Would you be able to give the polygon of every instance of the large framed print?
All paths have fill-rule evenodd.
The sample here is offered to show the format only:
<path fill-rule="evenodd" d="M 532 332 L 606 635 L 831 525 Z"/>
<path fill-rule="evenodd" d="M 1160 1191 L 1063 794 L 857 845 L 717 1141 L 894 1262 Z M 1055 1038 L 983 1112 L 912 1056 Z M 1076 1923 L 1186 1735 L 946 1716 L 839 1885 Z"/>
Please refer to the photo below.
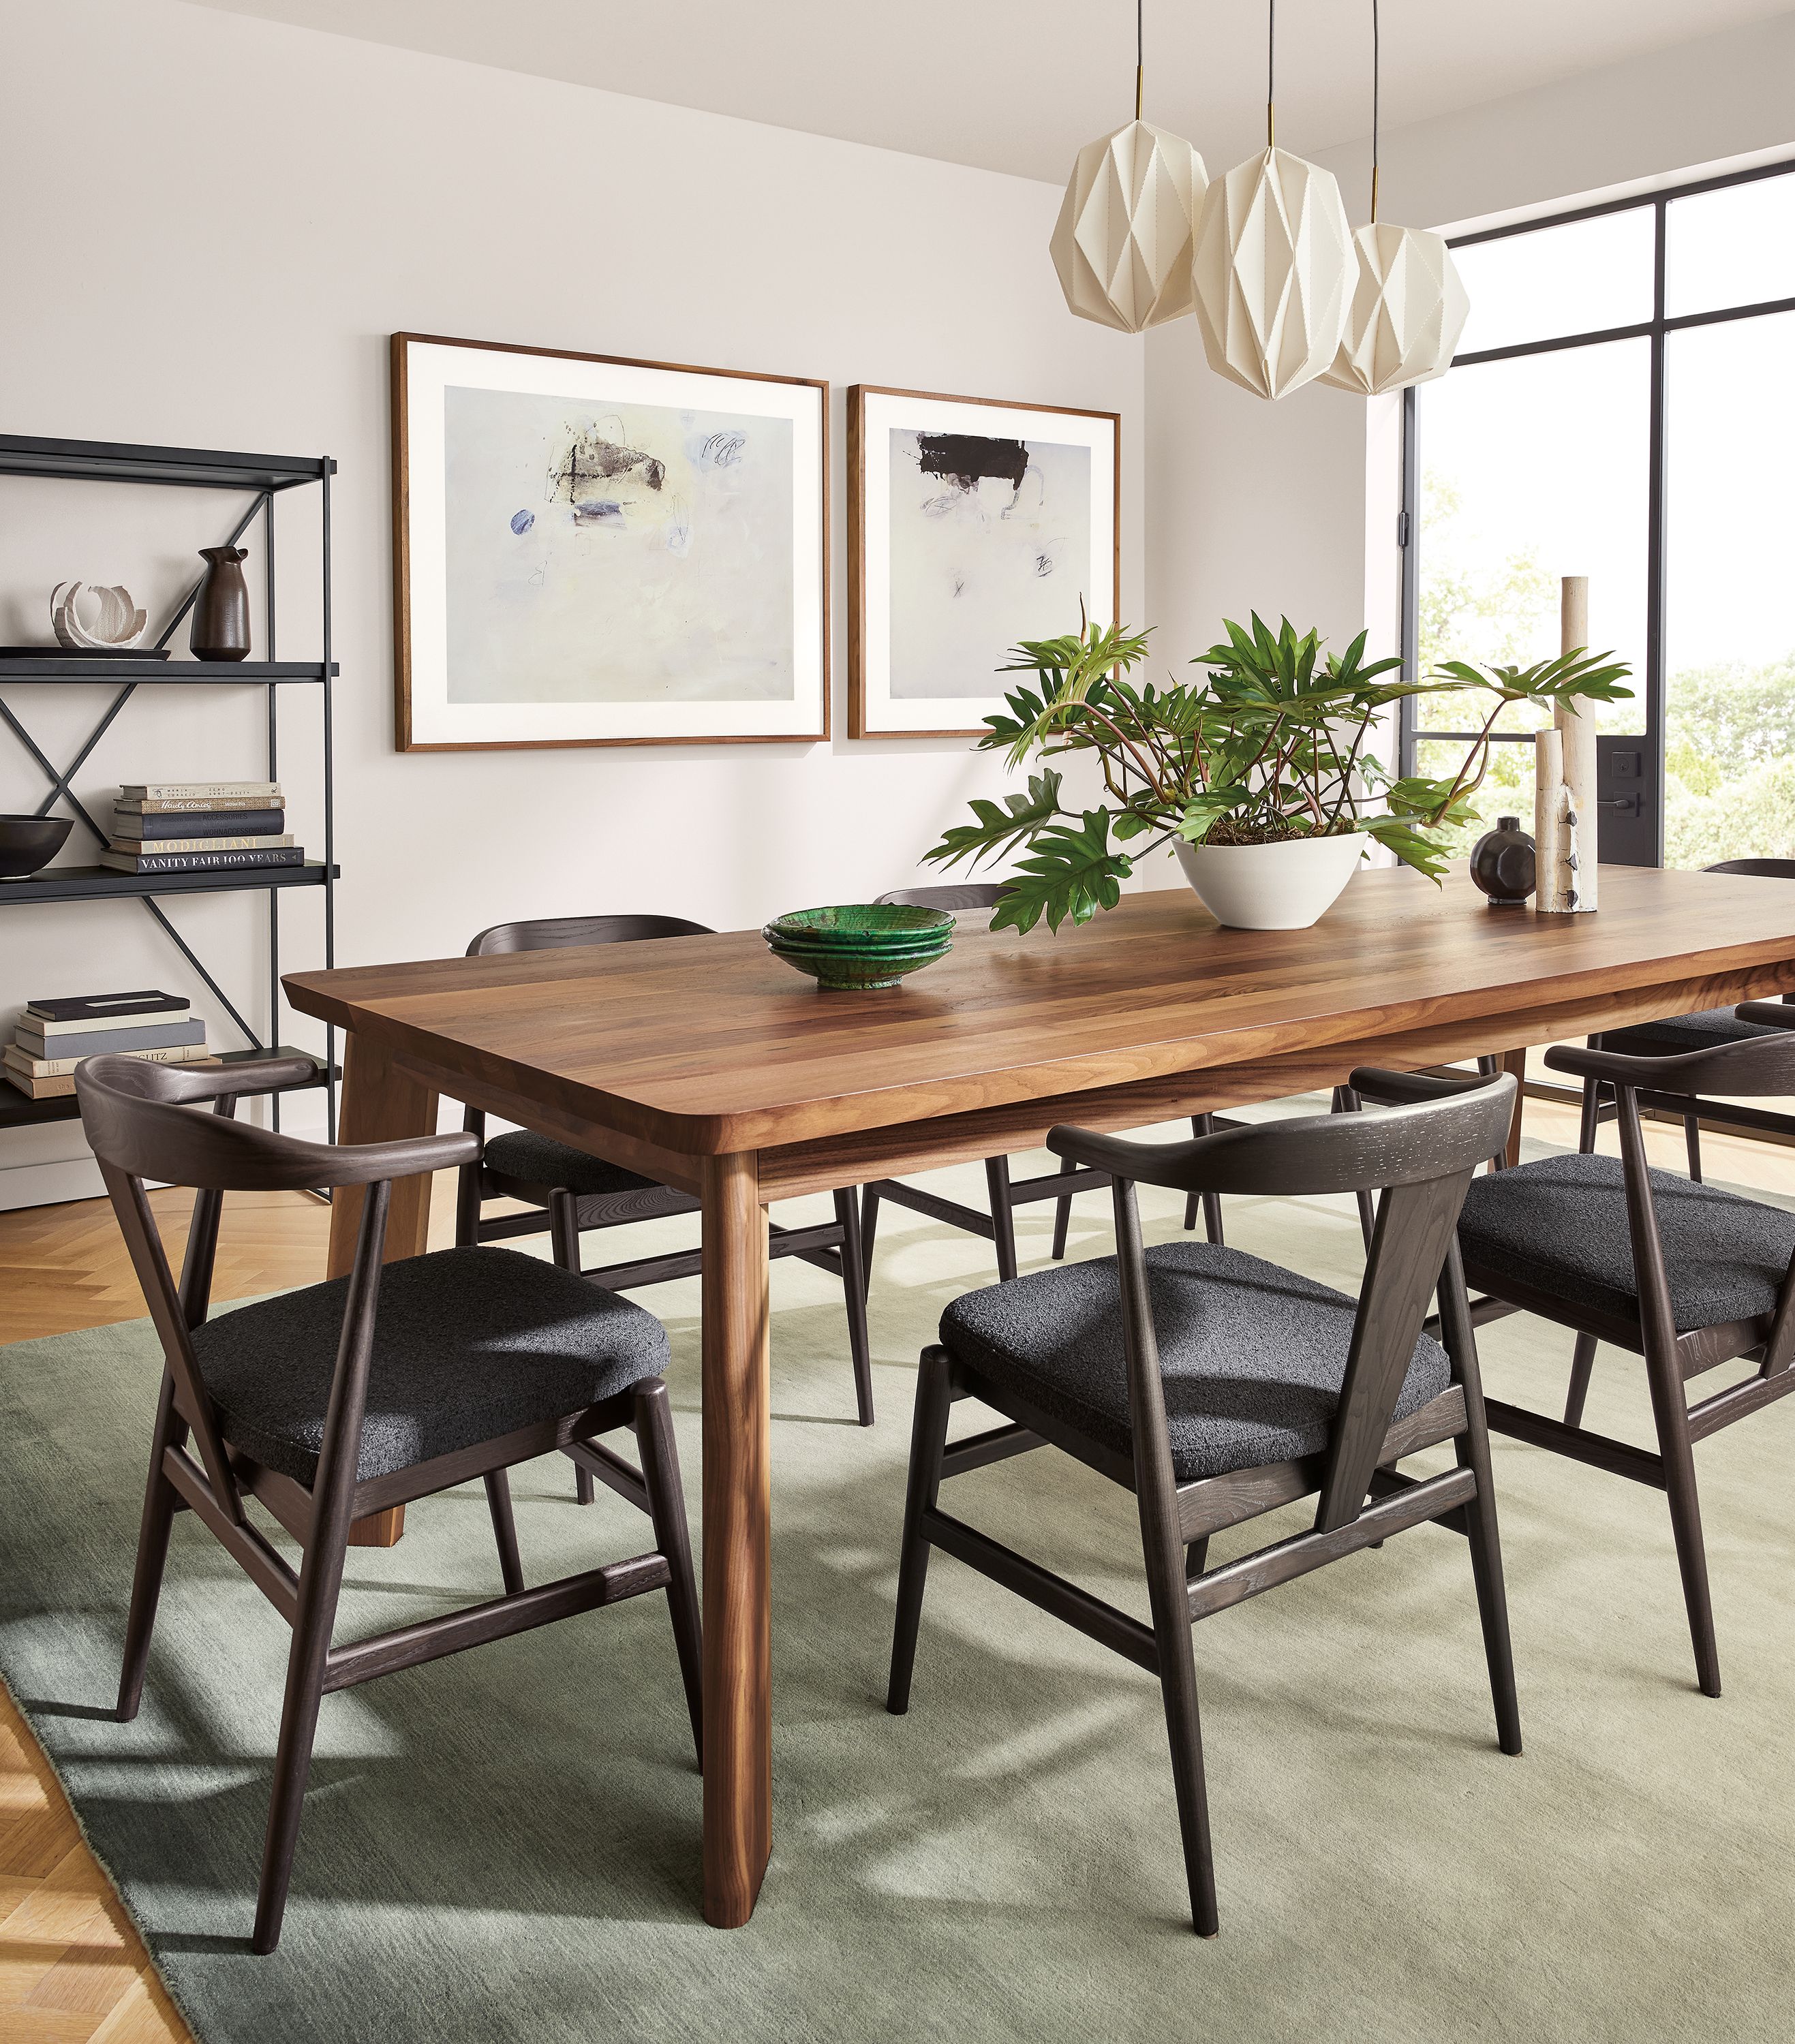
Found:
<path fill-rule="evenodd" d="M 1119 606 L 1120 417 L 1115 413 L 856 386 L 848 390 L 850 736 L 982 736 L 984 717 L 1003 708 L 1005 680 L 998 672 L 1018 642 L 1078 632 L 1081 616 L 1113 624 Z"/>
<path fill-rule="evenodd" d="M 824 382 L 402 333 L 392 336 L 397 742 L 399 750 L 821 740 L 828 736 L 828 386 Z"/>

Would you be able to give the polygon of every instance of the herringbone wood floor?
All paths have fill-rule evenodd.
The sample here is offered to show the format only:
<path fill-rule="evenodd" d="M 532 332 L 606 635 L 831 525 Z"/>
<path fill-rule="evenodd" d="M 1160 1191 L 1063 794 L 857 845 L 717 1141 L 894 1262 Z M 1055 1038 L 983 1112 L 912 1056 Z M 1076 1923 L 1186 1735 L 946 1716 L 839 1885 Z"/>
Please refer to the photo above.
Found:
<path fill-rule="evenodd" d="M 2 1689 L 0 1692 L 0 2044 L 190 2044 L 189 2034 L 155 1977 L 144 1949 L 80 1836 L 47 1761 Z M 0 1343 L 140 1316 L 144 1303 L 107 1203 L 96 1201 L 0 1214 Z M 314 1281 L 322 1274 L 329 1209 L 300 1194 L 239 1194 L 226 1202 L 213 1295 L 221 1301 Z M 1795 1193 L 1795 1151 L 1709 1135 L 1704 1144 L 1709 1176 Z M 179 1258 L 192 1196 L 170 1190 L 150 1195 L 172 1261 Z M 1555 1107 L 1529 1103 L 1528 1132 L 1545 1141 L 1575 1147 L 1575 1117 Z M 444 1174 L 432 1198 L 432 1247 L 453 1239 L 453 1180 Z M 1654 1126 L 1649 1136 L 1655 1161 L 1679 1169 L 1683 1161 L 1680 1130 Z"/>

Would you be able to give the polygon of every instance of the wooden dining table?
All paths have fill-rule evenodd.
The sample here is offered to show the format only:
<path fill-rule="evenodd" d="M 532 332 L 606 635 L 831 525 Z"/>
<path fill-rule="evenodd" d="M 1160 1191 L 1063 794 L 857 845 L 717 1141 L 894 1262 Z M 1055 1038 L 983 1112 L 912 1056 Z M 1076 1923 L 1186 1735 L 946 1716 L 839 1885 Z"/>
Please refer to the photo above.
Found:
<path fill-rule="evenodd" d="M 824 993 L 769 953 L 757 932 L 292 974 L 283 982 L 293 1006 L 346 1032 L 340 1139 L 366 1142 L 432 1131 L 446 1096 L 695 1194 L 701 1200 L 705 1916 L 720 1927 L 748 1920 L 768 1862 L 771 1838 L 768 1202 L 1035 1147 L 1055 1123 L 1117 1129 L 1278 1098 L 1339 1084 L 1360 1063 L 1411 1069 L 1536 1044 L 1795 989 L 1795 890 L 1785 882 L 1729 874 L 1605 867 L 1598 913 L 1562 916 L 1487 905 L 1460 870 L 1439 888 L 1408 869 L 1364 870 L 1313 929 L 1260 932 L 1221 928 L 1185 889 L 1136 893 L 1086 926 L 994 934 L 963 916 L 949 956 L 893 990 Z M 394 1185 L 385 1251 L 390 1261 L 425 1251 L 430 1180 Z M 338 1195 L 331 1228 L 330 1272 L 349 1269 L 359 1219 L 359 1189 Z"/>

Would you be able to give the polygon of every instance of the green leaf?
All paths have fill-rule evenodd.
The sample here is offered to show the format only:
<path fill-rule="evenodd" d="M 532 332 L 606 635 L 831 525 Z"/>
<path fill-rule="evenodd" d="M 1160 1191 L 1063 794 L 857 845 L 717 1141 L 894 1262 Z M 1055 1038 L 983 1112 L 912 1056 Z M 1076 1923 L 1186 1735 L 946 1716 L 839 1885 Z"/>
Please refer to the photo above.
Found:
<path fill-rule="evenodd" d="M 990 927 L 994 930 L 1009 926 L 1024 934 L 1045 916 L 1050 929 L 1056 931 L 1069 916 L 1074 923 L 1087 923 L 1099 909 L 1113 909 L 1120 899 L 1120 882 L 1133 870 L 1129 859 L 1109 848 L 1109 812 L 1086 812 L 1080 821 L 1051 824 L 1036 833 L 1029 857 L 1021 861 L 1011 877 L 1009 890 L 997 905 Z"/>
<path fill-rule="evenodd" d="M 974 867 L 987 858 L 1000 856 L 1029 837 L 1059 812 L 1061 774 L 1051 767 L 1028 780 L 1027 794 L 1009 794 L 1000 802 L 976 797 L 969 803 L 977 822 L 949 827 L 940 843 L 924 855 L 924 860 L 950 867 L 967 859 Z"/>

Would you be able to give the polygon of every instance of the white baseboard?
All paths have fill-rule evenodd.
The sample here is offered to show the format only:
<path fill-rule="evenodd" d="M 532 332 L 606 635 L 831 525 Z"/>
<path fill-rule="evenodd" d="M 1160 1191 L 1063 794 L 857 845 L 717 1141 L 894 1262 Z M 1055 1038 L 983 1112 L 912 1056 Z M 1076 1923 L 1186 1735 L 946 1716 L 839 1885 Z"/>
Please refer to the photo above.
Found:
<path fill-rule="evenodd" d="M 105 1189 L 98 1164 L 90 1155 L 67 1161 L 32 1164 L 0 1170 L 0 1212 L 105 1197 Z"/>

